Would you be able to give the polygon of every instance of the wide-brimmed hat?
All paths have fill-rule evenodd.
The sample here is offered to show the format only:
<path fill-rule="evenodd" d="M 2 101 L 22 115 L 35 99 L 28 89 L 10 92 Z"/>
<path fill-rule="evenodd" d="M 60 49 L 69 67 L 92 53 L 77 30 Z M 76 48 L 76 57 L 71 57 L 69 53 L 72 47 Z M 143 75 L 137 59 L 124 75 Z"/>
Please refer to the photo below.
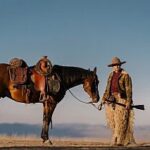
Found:
<path fill-rule="evenodd" d="M 117 57 L 113 57 L 112 59 L 112 63 L 108 65 L 108 67 L 112 67 L 117 65 L 121 65 L 125 63 L 126 63 L 126 61 L 122 61 Z"/>

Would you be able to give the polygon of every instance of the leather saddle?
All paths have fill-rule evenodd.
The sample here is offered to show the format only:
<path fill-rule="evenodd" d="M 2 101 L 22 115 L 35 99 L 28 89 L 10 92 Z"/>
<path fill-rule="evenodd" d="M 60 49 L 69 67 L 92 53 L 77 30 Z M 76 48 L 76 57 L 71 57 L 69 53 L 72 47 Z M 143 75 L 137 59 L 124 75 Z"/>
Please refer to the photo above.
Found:
<path fill-rule="evenodd" d="M 53 75 L 51 75 L 45 76 L 36 71 L 36 69 L 33 69 L 32 72 L 31 79 L 34 84 L 34 88 L 38 91 L 40 91 L 40 97 L 39 101 L 40 100 L 43 98 L 41 97 L 46 95 L 46 97 L 45 98 L 50 95 L 52 94 L 53 95 L 57 94 L 59 92 L 60 88 L 60 81 L 53 77 Z"/>
<path fill-rule="evenodd" d="M 10 63 L 10 66 L 8 68 L 10 79 L 13 84 L 25 84 L 27 81 L 27 73 L 28 67 L 24 60 L 18 59 L 19 58 L 14 58 L 10 61 L 9 65 Z"/>
<path fill-rule="evenodd" d="M 47 84 L 49 92 L 55 95 L 60 91 L 60 80 L 56 77 L 52 77 L 48 79 Z"/>
<path fill-rule="evenodd" d="M 40 74 L 34 69 L 32 71 L 31 79 L 34 84 L 34 88 L 38 91 L 44 91 L 45 89 L 45 85 L 46 81 L 45 80 L 45 76 L 44 76 Z"/>

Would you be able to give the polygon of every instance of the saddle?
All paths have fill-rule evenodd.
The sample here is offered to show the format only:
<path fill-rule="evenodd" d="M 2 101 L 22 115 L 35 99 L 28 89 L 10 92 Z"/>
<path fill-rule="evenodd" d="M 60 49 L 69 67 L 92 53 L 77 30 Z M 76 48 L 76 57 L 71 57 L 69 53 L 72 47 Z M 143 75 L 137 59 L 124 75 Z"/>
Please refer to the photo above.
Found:
<path fill-rule="evenodd" d="M 23 96 L 25 93 L 26 97 L 26 103 L 28 103 L 31 101 L 29 100 L 30 94 L 30 89 L 26 86 L 28 86 L 27 83 L 28 71 L 28 67 L 25 61 L 21 59 L 15 58 L 14 58 L 10 60 L 8 68 L 9 75 L 11 83 L 12 83 L 14 88 L 21 89 L 22 91 Z"/>
<path fill-rule="evenodd" d="M 38 91 L 40 91 L 40 96 L 39 101 L 42 102 L 49 98 L 49 97 L 51 94 L 54 95 L 58 93 L 60 89 L 60 81 L 55 78 L 54 75 L 51 75 L 45 76 L 36 71 L 36 69 L 33 69 L 31 77 L 31 81 L 32 80 L 34 84 L 34 88 Z"/>
<path fill-rule="evenodd" d="M 16 58 L 14 58 L 10 61 L 9 65 L 10 63 L 9 69 L 8 67 L 10 79 L 13 84 L 25 84 L 27 81 L 27 67 L 28 69 L 26 62 L 24 60 Z"/>
<path fill-rule="evenodd" d="M 60 79 L 56 76 L 55 75 L 53 76 L 52 77 L 48 79 L 47 83 L 48 89 L 51 94 L 56 95 L 60 90 Z"/>
<path fill-rule="evenodd" d="M 40 74 L 34 69 L 32 71 L 31 80 L 32 80 L 34 84 L 34 88 L 38 91 L 44 91 L 45 90 L 45 86 L 46 80 L 45 82 L 46 79 L 44 78 L 46 77 Z"/>

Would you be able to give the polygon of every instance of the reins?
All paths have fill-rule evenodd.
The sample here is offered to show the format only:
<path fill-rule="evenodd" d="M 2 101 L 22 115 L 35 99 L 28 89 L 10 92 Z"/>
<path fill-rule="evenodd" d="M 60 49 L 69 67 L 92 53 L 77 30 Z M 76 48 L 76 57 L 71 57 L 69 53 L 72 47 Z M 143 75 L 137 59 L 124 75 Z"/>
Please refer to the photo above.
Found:
<path fill-rule="evenodd" d="M 82 103 L 86 104 L 90 104 L 98 110 L 99 110 L 99 106 L 98 108 L 92 101 L 86 102 L 80 99 L 76 96 L 75 95 L 70 89 L 68 89 L 71 95 L 77 100 Z"/>

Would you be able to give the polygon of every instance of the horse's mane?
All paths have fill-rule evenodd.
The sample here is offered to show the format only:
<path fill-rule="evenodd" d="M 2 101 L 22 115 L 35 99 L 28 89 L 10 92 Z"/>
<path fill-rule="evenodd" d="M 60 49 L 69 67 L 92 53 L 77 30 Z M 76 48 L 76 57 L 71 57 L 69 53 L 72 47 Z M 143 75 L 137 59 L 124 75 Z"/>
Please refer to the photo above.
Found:
<path fill-rule="evenodd" d="M 66 84 L 73 83 L 75 80 L 76 82 L 77 83 L 82 81 L 80 80 L 82 80 L 90 74 L 92 73 L 90 72 L 92 71 L 88 70 L 82 68 L 70 66 L 66 66 L 54 65 L 52 71 L 52 73 L 56 74 L 55 73 L 61 78 L 61 81 L 62 79 L 65 83 L 66 81 Z"/>
<path fill-rule="evenodd" d="M 67 88 L 69 88 L 79 84 L 82 84 L 84 79 L 88 76 L 90 76 L 91 75 L 92 77 L 93 71 L 87 70 L 79 67 L 69 66 L 53 65 L 51 74 L 56 74 L 63 83 L 63 85 Z M 28 68 L 33 69 L 34 69 L 35 66 L 31 66 Z"/>

